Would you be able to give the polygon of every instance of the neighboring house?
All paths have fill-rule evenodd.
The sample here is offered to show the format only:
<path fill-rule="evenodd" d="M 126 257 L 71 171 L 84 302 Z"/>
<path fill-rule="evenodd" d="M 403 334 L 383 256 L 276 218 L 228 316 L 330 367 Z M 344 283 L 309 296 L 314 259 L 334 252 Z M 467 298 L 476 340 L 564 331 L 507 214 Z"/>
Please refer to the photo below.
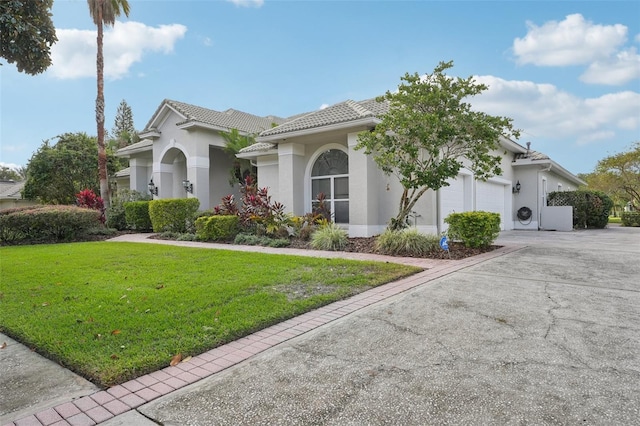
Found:
<path fill-rule="evenodd" d="M 27 200 L 23 198 L 21 193 L 25 185 L 26 181 L 1 180 L 0 183 L 0 209 L 4 209 L 18 207 L 33 205 L 38 204 L 32 200 Z"/>
<path fill-rule="evenodd" d="M 221 197 L 238 190 L 229 186 L 228 178 L 233 159 L 223 151 L 224 141 L 219 132 L 237 128 L 241 134 L 259 134 L 255 144 L 241 150 L 237 157 L 250 160 L 258 169 L 258 186 L 268 188 L 272 199 L 283 204 L 290 213 L 301 215 L 311 211 L 319 192 L 325 193 L 336 223 L 342 224 L 354 238 L 380 234 L 398 210 L 401 187 L 398 180 L 381 172 L 371 157 L 356 149 L 358 132 L 374 129 L 388 105 L 371 100 L 357 102 L 348 100 L 317 111 L 284 119 L 276 117 L 259 117 L 233 110 L 219 112 L 165 99 L 142 132 L 140 142 L 119 150 L 117 155 L 130 159 L 129 188 L 146 192 L 151 179 L 159 189 L 157 198 L 198 197 L 203 210 L 217 205 Z M 436 191 L 429 190 L 415 206 L 411 221 L 422 232 L 437 233 L 445 229 L 444 219 L 449 213 L 477 210 L 500 212 L 502 229 L 539 229 L 544 219 L 547 192 L 559 190 L 573 190 L 584 182 L 544 155 L 526 148 L 507 138 L 500 138 L 500 148 L 494 152 L 501 156 L 503 173 L 484 182 L 475 179 L 471 171 L 463 169 L 456 179 L 451 179 L 448 186 Z M 518 211 L 524 206 L 531 212 L 527 219 L 518 219 Z M 117 178 L 122 185 L 127 185 L 127 172 L 121 170 Z M 193 193 L 187 193 L 182 183 L 184 179 L 193 185 Z"/>

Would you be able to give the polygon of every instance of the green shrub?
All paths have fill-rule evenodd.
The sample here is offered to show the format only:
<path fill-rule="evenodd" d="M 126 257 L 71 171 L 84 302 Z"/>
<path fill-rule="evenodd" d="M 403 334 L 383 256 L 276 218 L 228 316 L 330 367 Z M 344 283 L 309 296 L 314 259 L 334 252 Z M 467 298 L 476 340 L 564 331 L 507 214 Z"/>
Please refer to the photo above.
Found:
<path fill-rule="evenodd" d="M 221 215 L 217 216 L 203 216 L 196 219 L 195 225 L 197 239 L 204 241 L 233 240 L 238 232 L 239 219 L 237 215 Z"/>
<path fill-rule="evenodd" d="M 125 216 L 127 227 L 130 229 L 138 231 L 150 231 L 152 227 L 149 210 L 150 201 L 133 201 L 124 203 Z"/>
<path fill-rule="evenodd" d="M 416 228 L 408 228 L 401 230 L 385 230 L 376 240 L 376 250 L 381 253 L 390 255 L 418 257 L 423 256 L 439 247 L 439 238 L 434 235 L 428 235 L 419 233 Z"/>
<path fill-rule="evenodd" d="M 609 213 L 613 205 L 613 201 L 604 193 L 599 191 L 585 190 L 579 190 L 575 191 L 570 191 L 552 192 L 548 194 L 547 203 L 550 206 L 573 206 L 573 224 L 574 228 L 604 228 L 607 224 L 609 220 Z"/>
<path fill-rule="evenodd" d="M 168 231 L 184 233 L 193 229 L 194 219 L 200 204 L 198 198 L 182 198 L 180 199 L 163 199 L 150 201 L 149 206 L 149 214 L 154 232 L 163 232 Z"/>
<path fill-rule="evenodd" d="M 288 247 L 290 244 L 290 240 L 287 238 L 271 238 L 268 244 L 269 247 L 278 248 Z"/>
<path fill-rule="evenodd" d="M 147 201 L 151 199 L 150 195 L 133 190 L 124 189 L 117 192 L 117 193 L 111 200 L 111 205 L 106 211 L 106 227 L 119 230 L 123 230 L 127 229 L 126 213 L 125 212 L 124 203 L 135 201 Z"/>
<path fill-rule="evenodd" d="M 56 205 L 58 206 L 32 206 L 21 208 L 4 210 L 0 212 L 0 241 L 4 243 L 31 242 L 50 242 L 69 241 L 80 238 L 90 229 L 101 226 L 101 211 L 71 206 Z"/>
<path fill-rule="evenodd" d="M 197 241 L 198 239 L 199 238 L 195 235 L 197 234 L 186 232 L 188 233 L 185 233 L 179 234 L 177 238 L 175 239 L 178 241 Z"/>
<path fill-rule="evenodd" d="M 236 236 L 234 240 L 234 244 L 245 245 L 253 245 L 273 247 L 279 248 L 280 247 L 286 247 L 290 245 L 289 239 L 282 238 L 278 238 L 274 239 L 267 236 L 260 236 L 252 234 L 241 233 Z"/>
<path fill-rule="evenodd" d="M 325 250 L 336 251 L 344 249 L 348 241 L 348 236 L 347 232 L 334 223 L 328 223 L 321 226 L 312 234 L 310 243 L 312 248 L 319 250 Z"/>
<path fill-rule="evenodd" d="M 634 211 L 636 212 L 623 212 L 621 215 L 621 220 L 622 226 L 635 227 L 640 227 L 640 212 Z"/>
<path fill-rule="evenodd" d="M 455 240 L 462 241 L 466 247 L 489 247 L 498 236 L 500 231 L 500 215 L 496 213 L 480 211 L 472 211 L 474 212 L 453 213 L 446 217 L 443 221 L 449 225 L 447 233 L 451 240 Z"/>

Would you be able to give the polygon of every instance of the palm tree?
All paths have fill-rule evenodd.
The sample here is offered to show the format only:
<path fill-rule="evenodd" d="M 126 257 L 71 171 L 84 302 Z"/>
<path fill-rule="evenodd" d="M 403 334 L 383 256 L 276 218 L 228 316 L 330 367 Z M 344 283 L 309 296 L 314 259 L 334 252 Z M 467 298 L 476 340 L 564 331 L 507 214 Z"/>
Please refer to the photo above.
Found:
<path fill-rule="evenodd" d="M 110 206 L 107 169 L 107 159 L 105 143 L 105 131 L 104 124 L 105 120 L 104 111 L 104 69 L 103 46 L 103 25 L 111 26 L 115 24 L 115 19 L 123 13 L 128 17 L 130 10 L 128 0 L 87 0 L 91 16 L 94 22 L 97 26 L 97 88 L 96 111 L 98 154 L 98 166 L 100 185 L 100 195 L 103 199 L 105 208 Z"/>

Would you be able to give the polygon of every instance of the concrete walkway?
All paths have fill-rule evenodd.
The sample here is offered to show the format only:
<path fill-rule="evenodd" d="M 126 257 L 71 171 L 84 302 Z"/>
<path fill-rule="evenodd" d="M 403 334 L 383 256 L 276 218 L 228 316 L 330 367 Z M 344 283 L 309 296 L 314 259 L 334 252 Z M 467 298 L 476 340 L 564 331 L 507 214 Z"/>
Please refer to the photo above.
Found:
<path fill-rule="evenodd" d="M 603 230 L 564 233 L 519 231 L 503 232 L 498 243 L 506 245 L 503 249 L 462 261 L 429 261 L 431 269 L 412 277 L 377 288 L 288 321 L 179 364 L 104 391 L 89 387 L 81 391 L 63 386 L 73 380 L 66 378 L 54 385 L 55 401 L 44 401 L 23 387 L 21 393 L 35 400 L 20 408 L 4 391 L 22 386 L 14 376 L 48 377 L 44 372 L 28 373 L 29 365 L 11 365 L 2 352 L 0 409 L 3 414 L 0 424 L 93 424 L 104 422 L 109 425 L 182 424 L 537 424 L 638 424 L 640 401 L 640 229 L 612 228 Z M 335 253 L 303 251 L 303 255 L 331 256 Z M 13 352 L 21 345 L 9 342 Z"/>

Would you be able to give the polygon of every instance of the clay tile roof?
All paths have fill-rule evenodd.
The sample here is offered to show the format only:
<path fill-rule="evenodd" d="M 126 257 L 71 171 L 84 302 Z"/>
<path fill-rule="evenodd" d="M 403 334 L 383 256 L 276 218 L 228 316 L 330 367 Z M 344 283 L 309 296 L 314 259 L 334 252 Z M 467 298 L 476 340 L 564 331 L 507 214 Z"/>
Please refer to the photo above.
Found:
<path fill-rule="evenodd" d="M 186 117 L 185 121 L 177 124 L 194 123 L 200 123 L 228 129 L 236 129 L 242 132 L 251 133 L 258 133 L 273 126 L 273 123 L 278 124 L 285 122 L 285 119 L 274 116 L 261 117 L 233 109 L 229 109 L 221 112 L 181 102 L 165 99 L 154 115 L 152 119 L 147 125 L 146 130 L 151 130 L 150 126 L 153 120 L 161 108 L 166 104 L 173 108 L 181 114 Z"/>
<path fill-rule="evenodd" d="M 239 153 L 257 152 L 260 151 L 267 151 L 276 147 L 277 145 L 272 143 L 266 142 L 259 142 L 251 145 L 240 150 Z"/>
<path fill-rule="evenodd" d="M 372 99 L 359 102 L 349 100 L 297 117 L 271 129 L 263 131 L 260 135 L 262 137 L 315 128 L 329 125 L 347 122 L 367 117 L 376 117 L 385 112 L 388 108 L 387 103 L 379 103 Z"/>

